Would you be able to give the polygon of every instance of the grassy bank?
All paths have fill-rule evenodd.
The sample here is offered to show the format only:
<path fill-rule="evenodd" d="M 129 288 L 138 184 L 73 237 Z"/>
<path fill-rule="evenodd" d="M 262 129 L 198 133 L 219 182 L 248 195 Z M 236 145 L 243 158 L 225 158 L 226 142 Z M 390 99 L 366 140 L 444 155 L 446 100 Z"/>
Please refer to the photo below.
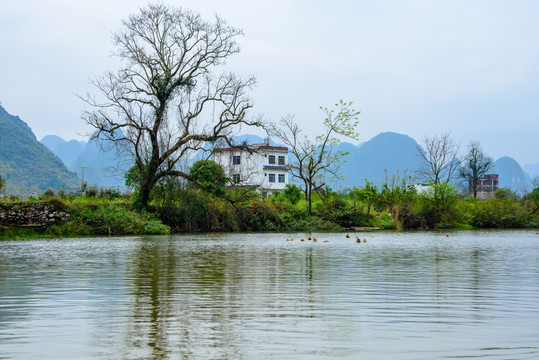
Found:
<path fill-rule="evenodd" d="M 529 195 L 521 197 L 502 189 L 492 199 L 480 200 L 461 196 L 454 192 L 447 192 L 440 200 L 428 195 L 403 191 L 391 193 L 374 191 L 371 187 L 370 194 L 363 189 L 353 189 L 347 192 L 335 192 L 328 190 L 313 196 L 312 214 L 307 214 L 305 203 L 297 193 L 297 189 L 264 199 L 254 192 L 230 192 L 225 196 L 215 196 L 202 190 L 185 187 L 176 187 L 172 189 L 161 189 L 153 195 L 151 204 L 146 211 L 137 211 L 135 195 L 124 195 L 108 190 L 89 189 L 83 193 L 67 196 L 48 193 L 39 199 L 32 199 L 25 201 L 46 203 L 58 210 L 69 214 L 69 221 L 48 226 L 29 224 L 16 226 L 0 225 L 1 238 L 131 235 L 197 232 L 309 231 L 338 231 L 353 227 L 373 227 L 392 230 L 448 228 L 459 229 L 490 228 L 536 228 L 539 223 L 539 199 Z M 1 199 L 0 206 L 7 206 L 21 201 L 15 199 Z"/>

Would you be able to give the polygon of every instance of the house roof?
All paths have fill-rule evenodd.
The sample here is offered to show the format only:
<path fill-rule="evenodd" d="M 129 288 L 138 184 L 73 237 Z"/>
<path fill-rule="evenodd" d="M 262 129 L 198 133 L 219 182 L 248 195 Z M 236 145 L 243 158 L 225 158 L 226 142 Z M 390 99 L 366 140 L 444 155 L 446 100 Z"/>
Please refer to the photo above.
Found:
<path fill-rule="evenodd" d="M 288 152 L 288 148 L 283 146 L 275 146 L 264 144 L 255 144 L 251 145 L 254 151 L 263 150 L 277 151 Z M 246 149 L 239 147 L 229 147 L 227 148 L 217 148 L 213 151 L 220 152 L 226 152 L 243 151 L 247 151 Z"/>

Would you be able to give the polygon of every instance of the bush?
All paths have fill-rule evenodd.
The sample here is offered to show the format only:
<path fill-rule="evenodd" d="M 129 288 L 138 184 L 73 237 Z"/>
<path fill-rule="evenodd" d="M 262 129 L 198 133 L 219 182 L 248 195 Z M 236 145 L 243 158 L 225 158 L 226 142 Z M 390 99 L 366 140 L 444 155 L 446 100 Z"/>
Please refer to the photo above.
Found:
<path fill-rule="evenodd" d="M 122 206 L 112 204 L 110 205 L 100 206 L 96 207 L 92 206 L 85 207 L 81 214 L 82 221 L 92 228 L 94 234 L 101 235 L 115 235 L 142 234 L 147 221 L 139 214 L 129 210 Z"/>
<path fill-rule="evenodd" d="M 238 207 L 238 223 L 240 226 L 239 230 L 246 231 L 269 231 L 280 230 L 284 228 L 284 222 L 276 208 L 263 201 L 257 200 L 253 200 L 249 205 Z"/>
<path fill-rule="evenodd" d="M 508 198 L 496 198 L 478 202 L 472 212 L 471 225 L 482 228 L 518 228 L 525 227 L 530 222 L 529 215 L 522 206 L 521 206 L 516 202 Z"/>
<path fill-rule="evenodd" d="M 144 234 L 155 235 L 160 235 L 169 234 L 170 232 L 170 227 L 166 225 L 163 224 L 160 220 L 156 219 L 150 219 L 145 225 L 142 233 Z"/>

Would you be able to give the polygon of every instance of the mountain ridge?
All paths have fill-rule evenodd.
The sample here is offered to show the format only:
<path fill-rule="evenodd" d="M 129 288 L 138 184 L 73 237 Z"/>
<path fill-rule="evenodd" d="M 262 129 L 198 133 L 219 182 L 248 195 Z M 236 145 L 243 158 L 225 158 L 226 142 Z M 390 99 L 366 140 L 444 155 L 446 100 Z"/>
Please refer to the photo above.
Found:
<path fill-rule="evenodd" d="M 77 187 L 78 182 L 77 176 L 68 170 L 60 159 L 46 147 L 39 142 L 29 126 L 17 116 L 9 114 L 0 104 L 0 173 L 6 180 L 6 193 L 30 193 L 43 191 L 52 188 L 57 190 L 61 188 L 68 189 Z"/>

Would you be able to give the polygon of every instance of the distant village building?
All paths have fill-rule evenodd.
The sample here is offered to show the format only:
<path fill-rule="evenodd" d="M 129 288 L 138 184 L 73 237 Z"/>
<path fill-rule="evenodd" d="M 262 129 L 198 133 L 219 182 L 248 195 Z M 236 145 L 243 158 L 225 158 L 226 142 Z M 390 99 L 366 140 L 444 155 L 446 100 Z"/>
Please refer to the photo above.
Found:
<path fill-rule="evenodd" d="M 431 183 L 426 182 L 422 182 L 415 185 L 415 189 L 417 193 L 423 193 L 428 191 L 432 188 L 430 184 Z"/>
<path fill-rule="evenodd" d="M 477 199 L 487 199 L 493 197 L 495 192 L 499 188 L 499 183 L 498 174 L 487 174 L 479 178 L 477 186 Z M 473 187 L 470 179 L 469 188 L 470 192 L 473 192 Z"/>
<path fill-rule="evenodd" d="M 251 145 L 252 151 L 239 148 L 219 148 L 214 151 L 214 160 L 223 167 L 226 174 L 231 180 L 231 185 L 256 187 L 261 194 L 265 197 L 277 194 L 282 191 L 289 182 L 288 169 L 288 148 L 286 147 L 269 145 L 269 141 L 264 142 L 266 143 Z"/>

